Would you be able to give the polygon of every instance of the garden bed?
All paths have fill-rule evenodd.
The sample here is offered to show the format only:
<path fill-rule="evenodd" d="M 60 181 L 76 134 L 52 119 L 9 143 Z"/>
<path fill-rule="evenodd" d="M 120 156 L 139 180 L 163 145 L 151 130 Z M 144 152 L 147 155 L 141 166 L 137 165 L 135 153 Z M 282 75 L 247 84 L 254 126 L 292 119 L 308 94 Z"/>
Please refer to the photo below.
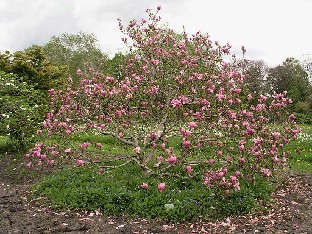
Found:
<path fill-rule="evenodd" d="M 130 219 L 126 217 L 108 217 L 95 212 L 89 213 L 71 211 L 65 212 L 59 212 L 43 205 L 41 200 L 46 198 L 32 199 L 30 195 L 30 187 L 33 183 L 32 177 L 26 176 L 16 176 L 21 173 L 12 173 L 21 169 L 14 155 L 0 156 L 0 233 L 113 233 L 311 233 L 312 227 L 312 192 L 311 188 L 312 184 L 312 175 L 308 174 L 288 172 L 284 182 L 280 184 L 277 190 L 273 195 L 273 199 L 267 207 L 258 213 L 243 216 L 231 217 L 221 220 L 214 221 L 204 220 L 192 223 L 187 222 L 183 223 L 167 223 L 155 220 L 141 219 Z"/>

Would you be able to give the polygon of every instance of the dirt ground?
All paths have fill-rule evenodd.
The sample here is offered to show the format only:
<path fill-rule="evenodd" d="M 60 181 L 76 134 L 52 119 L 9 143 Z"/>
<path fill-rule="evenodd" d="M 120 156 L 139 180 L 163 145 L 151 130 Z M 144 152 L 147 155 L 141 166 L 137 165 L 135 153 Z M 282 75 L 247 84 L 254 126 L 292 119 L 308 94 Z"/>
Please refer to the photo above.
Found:
<path fill-rule="evenodd" d="M 19 166 L 15 167 L 11 165 L 13 161 L 17 165 L 21 165 L 15 162 L 12 155 L 0 156 L 0 234 L 16 233 L 20 234 L 33 233 L 70 233 L 74 234 L 87 233 L 102 233 L 106 234 L 129 233 L 137 234 L 146 233 L 255 233 L 312 233 L 312 175 L 295 173 L 287 175 L 287 182 L 280 187 L 274 195 L 274 199 L 266 210 L 256 215 L 251 215 L 227 218 L 216 222 L 204 221 L 193 223 L 179 223 L 173 224 L 160 222 L 155 220 L 148 220 L 144 219 L 136 220 L 130 220 L 124 217 L 107 217 L 95 212 L 91 213 L 63 212 L 57 212 L 49 208 L 43 207 L 40 198 L 36 200 L 31 200 L 29 186 L 33 183 L 31 178 L 17 176 L 18 173 L 12 173 L 12 171 L 20 170 Z"/>

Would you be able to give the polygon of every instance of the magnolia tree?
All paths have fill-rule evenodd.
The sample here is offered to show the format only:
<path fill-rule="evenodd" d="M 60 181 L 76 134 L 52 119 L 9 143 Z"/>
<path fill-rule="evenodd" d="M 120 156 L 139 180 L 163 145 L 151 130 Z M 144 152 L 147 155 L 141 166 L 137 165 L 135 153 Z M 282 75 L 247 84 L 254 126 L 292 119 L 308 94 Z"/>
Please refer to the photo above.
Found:
<path fill-rule="evenodd" d="M 216 187 L 228 193 L 233 189 L 238 191 L 240 187 L 239 181 L 244 179 L 252 180 L 256 174 L 271 176 L 274 171 L 286 165 L 289 154 L 284 149 L 285 145 L 297 137 L 299 130 L 296 125 L 294 115 L 287 114 L 286 107 L 292 101 L 286 97 L 286 93 L 278 94 L 273 97 L 262 96 L 255 102 L 252 95 L 244 89 L 244 75 L 239 67 L 223 60 L 224 56 L 230 55 L 230 45 L 221 45 L 217 42 L 212 42 L 209 36 L 199 33 L 189 37 L 186 33 L 178 34 L 171 29 L 162 26 L 158 8 L 155 13 L 147 9 L 149 20 L 143 19 L 139 22 L 134 20 L 125 28 L 119 20 L 120 30 L 125 34 L 124 43 L 128 45 L 131 56 L 127 63 L 123 66 L 125 77 L 118 79 L 108 76 L 104 76 L 90 68 L 87 73 L 82 73 L 79 69 L 77 74 L 81 77 L 81 84 L 74 88 L 68 88 L 65 92 L 51 89 L 49 93 L 51 97 L 51 110 L 43 124 L 43 130 L 37 130 L 44 138 L 51 137 L 58 140 L 58 143 L 39 143 L 27 153 L 28 167 L 56 164 L 56 160 L 71 159 L 80 166 L 93 162 L 87 151 L 91 145 L 101 149 L 105 147 L 96 142 L 71 143 L 72 135 L 86 131 L 110 136 L 133 149 L 133 154 L 125 155 L 120 166 L 133 162 L 141 166 L 147 175 L 158 175 L 165 181 L 157 186 L 160 191 L 164 190 L 168 181 L 175 176 L 187 178 L 202 178 L 203 184 Z M 100 173 L 111 166 L 99 164 Z M 142 188 L 148 188 L 148 184 L 143 184 Z M 274 120 L 279 124 L 273 124 Z"/>

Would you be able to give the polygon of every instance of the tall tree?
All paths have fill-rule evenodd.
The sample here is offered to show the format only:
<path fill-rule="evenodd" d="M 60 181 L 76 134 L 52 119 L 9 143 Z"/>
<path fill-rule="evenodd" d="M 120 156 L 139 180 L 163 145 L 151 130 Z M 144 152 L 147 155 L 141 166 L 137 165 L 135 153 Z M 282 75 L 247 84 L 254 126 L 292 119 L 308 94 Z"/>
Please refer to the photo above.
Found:
<path fill-rule="evenodd" d="M 298 60 L 291 58 L 287 58 L 282 64 L 275 67 L 269 69 L 268 82 L 270 89 L 271 94 L 276 93 L 280 93 L 284 91 L 288 91 L 288 96 L 293 100 L 292 111 L 297 113 L 297 121 L 303 123 L 312 123 L 312 86 L 307 73 Z"/>
<path fill-rule="evenodd" d="M 250 60 L 245 63 L 245 72 L 247 76 L 247 79 L 245 79 L 245 83 L 247 87 L 253 94 L 256 99 L 262 94 L 264 94 L 268 92 L 267 82 L 267 78 L 269 70 L 269 66 L 268 65 L 265 61 L 261 60 Z"/>
<path fill-rule="evenodd" d="M 299 62 L 299 61 L 293 58 L 288 58 L 282 63 L 284 64 L 269 69 L 268 80 L 268 85 L 269 83 L 271 93 L 281 93 L 284 91 L 288 91 L 288 94 L 292 99 L 294 103 L 307 100 L 311 94 L 311 84 L 309 81 L 307 72 L 303 68 Z"/>
<path fill-rule="evenodd" d="M 67 65 L 69 68 L 69 75 L 74 76 L 78 69 L 84 70 L 90 68 L 88 67 L 93 67 L 97 69 L 104 63 L 106 62 L 108 58 L 107 54 L 103 53 L 98 43 L 98 40 L 94 34 L 89 34 L 80 32 L 77 34 L 72 34 L 64 33 L 59 36 L 53 36 L 49 42 L 45 44 L 43 48 L 49 59 L 49 60 L 57 63 L 61 65 Z"/>

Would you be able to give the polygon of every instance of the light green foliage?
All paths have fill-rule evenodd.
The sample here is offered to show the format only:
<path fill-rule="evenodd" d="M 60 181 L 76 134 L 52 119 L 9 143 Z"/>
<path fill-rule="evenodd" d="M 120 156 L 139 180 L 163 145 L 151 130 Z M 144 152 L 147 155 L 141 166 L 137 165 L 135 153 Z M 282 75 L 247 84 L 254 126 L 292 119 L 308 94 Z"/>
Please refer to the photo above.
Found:
<path fill-rule="evenodd" d="M 65 33 L 59 36 L 53 36 L 49 42 L 44 45 L 43 49 L 47 56 L 49 60 L 56 63 L 60 65 L 65 65 L 69 67 L 69 75 L 74 77 L 77 73 L 77 69 L 86 70 L 90 67 L 92 67 L 98 70 L 105 62 L 108 58 L 106 54 L 102 52 L 99 46 L 98 41 L 95 35 L 81 32 L 77 34 L 71 34 Z"/>
<path fill-rule="evenodd" d="M 66 77 L 67 69 L 65 66 L 59 66 L 49 61 L 43 50 L 41 46 L 33 46 L 23 51 L 17 51 L 12 54 L 7 51 L 4 53 L 0 54 L 0 70 L 7 73 L 11 73 L 15 74 L 19 77 L 23 77 L 23 81 L 27 83 L 32 85 L 36 89 L 41 90 L 45 92 L 51 88 L 60 87 L 64 81 Z"/>

